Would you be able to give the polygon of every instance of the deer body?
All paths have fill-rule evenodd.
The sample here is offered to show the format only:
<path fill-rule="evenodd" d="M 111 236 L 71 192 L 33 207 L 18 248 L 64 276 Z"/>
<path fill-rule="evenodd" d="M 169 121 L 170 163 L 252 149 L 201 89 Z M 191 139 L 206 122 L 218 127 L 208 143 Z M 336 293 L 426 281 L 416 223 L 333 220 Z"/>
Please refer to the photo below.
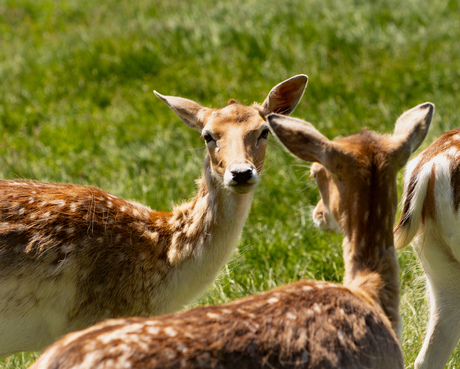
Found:
<path fill-rule="evenodd" d="M 212 283 L 221 267 L 227 261 L 236 245 L 249 210 L 254 190 L 262 170 L 269 129 L 262 116 L 272 111 L 289 113 L 295 108 L 305 89 L 307 77 L 300 74 L 274 87 L 262 105 L 249 107 L 234 102 L 221 109 L 205 108 L 195 102 L 177 97 L 157 95 L 189 126 L 200 131 L 206 142 L 207 154 L 197 196 L 192 201 L 175 207 L 171 213 L 155 211 L 145 206 L 119 198 L 96 188 L 66 184 L 57 184 L 32 181 L 0 181 L 0 357 L 20 351 L 39 350 L 70 331 L 84 328 L 108 318 L 158 315 L 179 310 Z"/>
<path fill-rule="evenodd" d="M 395 229 L 396 246 L 401 249 L 411 243 L 425 271 L 430 307 L 430 317 L 424 343 L 415 363 L 415 368 L 444 368 L 460 337 L 460 238 L 458 214 L 460 203 L 460 129 L 458 128 L 442 135 L 409 163 L 405 174 L 403 200 L 403 208 L 400 219 Z"/>
<path fill-rule="evenodd" d="M 316 222 L 327 221 L 326 212 L 339 224 L 344 235 L 345 280 L 343 285 L 317 281 L 301 281 L 215 307 L 200 307 L 187 311 L 155 318 L 142 318 L 107 321 L 82 331 L 70 334 L 48 348 L 31 368 L 46 368 L 61 369 L 121 367 L 126 368 L 338 368 L 404 368 L 397 332 L 400 327 L 398 309 L 398 270 L 392 236 L 392 227 L 396 206 L 396 173 L 406 162 L 410 154 L 423 140 L 430 123 L 433 110 L 432 104 L 423 104 L 409 111 L 398 120 L 394 136 L 382 136 L 366 132 L 331 142 L 306 122 L 274 114 L 268 115 L 268 121 L 274 133 L 288 149 L 303 160 L 313 162 L 312 171 L 320 190 L 323 219 Z M 375 227 L 380 221 L 381 231 Z M 364 214 L 358 214 L 359 209 L 364 209 Z M 318 208 L 315 216 L 320 216 Z"/>
<path fill-rule="evenodd" d="M 300 281 L 267 292 L 243 298 L 222 306 L 201 307 L 171 315 L 162 316 L 155 319 L 135 318 L 109 320 L 81 332 L 72 333 L 45 351 L 32 368 L 183 368 L 356 368 L 357 359 L 366 368 L 378 368 L 399 367 L 401 359 L 397 341 L 388 321 L 383 314 L 375 315 L 375 308 L 371 302 L 363 304 L 348 288 L 334 284 L 312 281 Z M 392 343 L 375 352 L 375 342 L 370 338 L 372 333 Z M 374 324 L 371 333 L 366 327 L 369 321 Z M 350 332 L 355 333 L 351 339 Z"/>

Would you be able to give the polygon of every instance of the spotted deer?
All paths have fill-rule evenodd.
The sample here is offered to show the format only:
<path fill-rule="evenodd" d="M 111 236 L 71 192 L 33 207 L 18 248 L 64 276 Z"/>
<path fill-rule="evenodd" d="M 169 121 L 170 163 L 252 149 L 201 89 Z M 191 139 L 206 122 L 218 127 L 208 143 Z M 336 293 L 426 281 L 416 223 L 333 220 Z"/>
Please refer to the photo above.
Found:
<path fill-rule="evenodd" d="M 65 184 L 59 184 L 20 180 L 0 181 L 0 356 L 22 351 L 37 350 L 45 347 L 66 333 L 87 327 L 108 318 L 158 315 L 179 310 L 211 283 L 235 247 L 249 211 L 254 189 L 259 181 L 263 165 L 269 128 L 262 116 L 272 112 L 290 114 L 299 102 L 307 83 L 306 75 L 298 75 L 275 86 L 261 105 L 245 106 L 234 101 L 220 109 L 205 108 L 193 101 L 179 97 L 156 95 L 164 102 L 190 127 L 199 131 L 206 142 L 207 154 L 198 193 L 192 201 L 175 207 L 171 213 L 156 211 L 137 203 L 124 200 L 96 188 Z"/>
<path fill-rule="evenodd" d="M 299 281 L 219 306 L 200 307 L 183 312 L 152 318 L 135 318 L 106 321 L 82 331 L 71 333 L 47 349 L 30 369 L 126 368 L 403 368 L 403 359 L 397 335 L 400 325 L 398 310 L 399 293 L 398 268 L 393 241 L 393 224 L 397 203 L 396 174 L 423 140 L 429 127 L 433 112 L 433 104 L 426 103 L 413 108 L 399 118 L 393 136 L 384 136 L 366 131 L 335 141 L 329 140 L 308 123 L 276 114 L 268 115 L 268 121 L 273 132 L 289 150 L 303 160 L 314 163 L 311 169 L 320 191 L 323 211 L 330 213 L 345 235 L 344 242 L 345 276 L 343 285 L 319 281 Z"/>
<path fill-rule="evenodd" d="M 430 308 L 430 316 L 426 334 L 422 348 L 415 362 L 415 368 L 444 368 L 460 337 L 460 222 L 458 216 L 460 201 L 460 127 L 442 135 L 408 164 L 404 178 L 403 205 L 401 216 L 395 228 L 395 245 L 400 250 L 411 243 L 425 272 Z"/>

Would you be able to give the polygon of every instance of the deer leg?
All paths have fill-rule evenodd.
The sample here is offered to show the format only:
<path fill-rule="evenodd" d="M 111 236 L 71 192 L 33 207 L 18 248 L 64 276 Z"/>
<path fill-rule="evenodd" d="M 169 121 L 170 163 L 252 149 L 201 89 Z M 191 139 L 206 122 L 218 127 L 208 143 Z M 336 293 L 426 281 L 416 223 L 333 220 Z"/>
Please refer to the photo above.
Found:
<path fill-rule="evenodd" d="M 426 335 L 422 348 L 416 359 L 415 364 L 415 369 L 423 369 L 427 368 L 434 369 L 440 369 L 444 368 L 460 337 L 460 329 L 458 311 L 453 307 L 458 306 L 455 299 L 447 293 L 440 298 L 433 295 L 431 301 L 432 305 L 431 312 Z M 439 307 L 439 301 L 445 306 Z"/>

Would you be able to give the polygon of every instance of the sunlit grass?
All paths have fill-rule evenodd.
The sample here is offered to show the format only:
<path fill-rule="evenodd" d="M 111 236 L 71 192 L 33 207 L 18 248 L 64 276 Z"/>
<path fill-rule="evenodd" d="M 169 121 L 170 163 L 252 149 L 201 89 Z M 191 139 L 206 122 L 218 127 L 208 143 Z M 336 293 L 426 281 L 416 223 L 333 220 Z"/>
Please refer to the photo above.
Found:
<path fill-rule="evenodd" d="M 306 73 L 310 78 L 307 90 L 294 115 L 309 120 L 329 137 L 343 136 L 365 127 L 391 133 L 395 119 L 405 110 L 425 101 L 436 103 L 435 118 L 426 144 L 443 131 L 459 126 L 460 34 L 458 1 L 398 0 L 375 1 L 301 0 L 274 1 L 238 0 L 229 2 L 202 0 L 191 1 L 47 0 L 4 0 L 0 6 L 0 177 L 5 178 L 24 178 L 95 185 L 115 194 L 163 210 L 194 195 L 196 178 L 200 176 L 204 149 L 198 133 L 189 129 L 152 93 L 153 88 L 166 95 L 179 95 L 213 107 L 223 106 L 230 97 L 245 103 L 261 102 L 275 84 L 295 74 Z M 309 168 L 287 154 L 271 136 L 265 168 L 238 250 L 215 284 L 195 304 L 217 304 L 301 278 L 313 278 L 340 281 L 343 271 L 339 236 L 323 234 L 311 226 L 311 209 L 318 199 L 317 191 L 306 175 Z M 412 251 L 409 247 L 400 254 L 402 294 L 401 309 L 405 324 L 404 349 L 408 368 L 413 363 L 422 343 L 427 316 L 422 273 Z M 0 368 L 26 368 L 35 356 L 19 354 L 0 362 Z M 460 366 L 460 355 L 456 351 L 448 367 Z"/>

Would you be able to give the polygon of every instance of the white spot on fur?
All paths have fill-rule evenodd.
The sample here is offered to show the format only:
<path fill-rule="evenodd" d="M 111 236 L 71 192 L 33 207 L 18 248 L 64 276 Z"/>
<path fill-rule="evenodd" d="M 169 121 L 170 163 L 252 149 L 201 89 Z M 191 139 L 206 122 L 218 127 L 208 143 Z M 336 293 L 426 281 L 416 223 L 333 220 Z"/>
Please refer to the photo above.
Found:
<path fill-rule="evenodd" d="M 303 285 L 302 290 L 307 291 L 311 291 L 315 289 L 311 286 L 304 286 Z"/>
<path fill-rule="evenodd" d="M 270 298 L 267 302 L 267 303 L 272 304 L 276 303 L 280 300 L 278 298 L 274 297 Z"/>
<path fill-rule="evenodd" d="M 67 203 L 63 200 L 54 200 L 50 202 L 53 205 L 55 205 L 61 208 L 65 206 L 66 204 Z"/>
<path fill-rule="evenodd" d="M 119 211 L 121 212 L 125 212 L 126 208 L 127 207 L 123 206 L 121 207 L 120 207 Z"/>
<path fill-rule="evenodd" d="M 455 157 L 457 155 L 458 151 L 459 150 L 455 147 L 451 147 L 447 150 L 446 150 L 445 154 L 448 156 Z"/>
<path fill-rule="evenodd" d="M 289 312 L 286 314 L 286 318 L 290 320 L 296 320 L 297 318 L 298 317 L 294 314 Z"/>
<path fill-rule="evenodd" d="M 109 333 L 105 334 L 100 334 L 97 338 L 98 341 L 105 345 L 109 344 L 112 340 L 123 339 L 121 340 L 126 339 L 126 335 L 129 334 L 135 333 L 141 330 L 142 330 L 143 326 L 142 324 L 134 323 L 135 324 L 130 324 L 114 330 Z"/>
<path fill-rule="evenodd" d="M 76 212 L 77 208 L 77 204 L 73 203 L 70 205 L 70 211 L 72 212 Z"/>
<path fill-rule="evenodd" d="M 165 334 L 171 337 L 175 337 L 177 334 L 176 330 L 175 330 L 171 327 L 166 327 L 164 330 Z"/>
<path fill-rule="evenodd" d="M 320 304 L 315 303 L 312 308 L 315 313 L 319 314 L 321 313 L 321 309 L 319 305 Z"/>
<path fill-rule="evenodd" d="M 146 327 L 146 330 L 148 334 L 154 335 L 154 336 L 159 334 L 160 330 L 160 328 L 156 327 Z"/>
<path fill-rule="evenodd" d="M 217 319 L 221 316 L 220 315 L 215 313 L 210 312 L 208 313 L 207 314 L 208 318 L 213 319 Z"/>

